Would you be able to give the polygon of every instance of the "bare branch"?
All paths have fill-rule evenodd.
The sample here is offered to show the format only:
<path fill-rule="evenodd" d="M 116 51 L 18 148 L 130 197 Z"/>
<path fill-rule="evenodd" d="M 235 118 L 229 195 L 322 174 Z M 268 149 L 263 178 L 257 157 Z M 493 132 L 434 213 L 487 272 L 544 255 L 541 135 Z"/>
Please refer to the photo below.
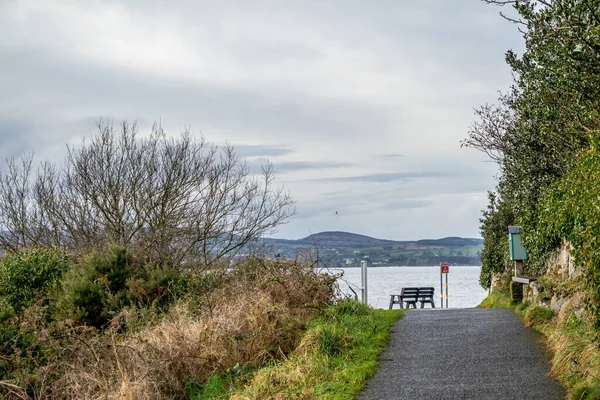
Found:
<path fill-rule="evenodd" d="M 96 248 L 105 248 L 112 243 L 127 247 L 153 262 L 162 264 L 209 267 L 219 261 L 230 260 L 261 236 L 271 232 L 293 214 L 293 200 L 280 188 L 275 187 L 275 175 L 272 165 L 266 164 L 260 177 L 252 176 L 247 165 L 239 161 L 231 145 L 220 149 L 207 145 L 202 138 L 196 139 L 187 129 L 177 139 L 167 138 L 160 125 L 155 124 L 148 138 L 138 138 L 138 125 L 124 122 L 116 129 L 110 123 L 99 121 L 97 134 L 77 147 L 69 147 L 62 169 L 48 162 L 41 163 L 36 176 L 32 179 L 32 156 L 25 156 L 20 164 L 10 160 L 8 170 L 0 180 L 0 224 L 5 234 L 0 237 L 0 245 L 8 251 L 36 245 L 52 246 L 83 252 Z"/>

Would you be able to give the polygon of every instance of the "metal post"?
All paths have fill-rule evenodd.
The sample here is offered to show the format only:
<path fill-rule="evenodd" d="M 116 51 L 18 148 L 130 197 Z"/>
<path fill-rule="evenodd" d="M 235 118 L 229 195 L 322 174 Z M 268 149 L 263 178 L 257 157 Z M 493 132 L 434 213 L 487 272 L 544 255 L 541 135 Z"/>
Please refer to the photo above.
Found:
<path fill-rule="evenodd" d="M 440 308 L 443 308 L 444 304 L 443 291 L 443 276 L 441 266 L 442 265 L 440 262 Z"/>
<path fill-rule="evenodd" d="M 444 274 L 446 275 L 446 308 L 448 308 L 448 273 Z"/>
<path fill-rule="evenodd" d="M 368 265 L 366 260 L 362 260 L 364 261 L 361 261 L 361 273 L 362 295 L 362 300 L 364 304 L 368 304 L 367 282 L 367 269 Z"/>

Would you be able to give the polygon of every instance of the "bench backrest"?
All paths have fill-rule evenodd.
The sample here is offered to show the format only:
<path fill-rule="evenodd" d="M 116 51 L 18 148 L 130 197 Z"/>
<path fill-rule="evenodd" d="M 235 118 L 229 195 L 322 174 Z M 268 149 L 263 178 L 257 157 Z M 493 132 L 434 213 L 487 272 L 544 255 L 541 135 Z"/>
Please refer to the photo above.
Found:
<path fill-rule="evenodd" d="M 432 287 L 423 287 L 419 288 L 419 296 L 422 297 L 433 297 L 434 293 L 434 288 Z"/>
<path fill-rule="evenodd" d="M 414 298 L 418 297 L 419 293 L 419 288 L 417 287 L 404 287 L 403 289 L 402 287 L 401 295 L 403 298 L 414 297 Z"/>

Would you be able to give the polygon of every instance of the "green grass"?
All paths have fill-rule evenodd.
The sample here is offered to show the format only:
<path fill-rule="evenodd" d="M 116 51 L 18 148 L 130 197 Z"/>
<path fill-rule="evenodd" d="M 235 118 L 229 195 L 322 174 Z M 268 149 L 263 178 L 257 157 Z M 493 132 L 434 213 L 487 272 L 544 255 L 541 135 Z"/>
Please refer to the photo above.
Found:
<path fill-rule="evenodd" d="M 188 385 L 187 392 L 191 400 L 227 400 L 233 393 L 233 392 L 249 382 L 253 375 L 254 371 L 237 365 L 228 370 L 226 373 L 211 375 L 203 384 L 193 381 Z"/>
<path fill-rule="evenodd" d="M 390 328 L 403 314 L 401 310 L 374 310 L 353 300 L 344 300 L 331 307 L 321 316 L 310 322 L 307 330 L 296 350 L 285 359 L 271 364 L 255 372 L 247 384 L 223 378 L 219 381 L 221 393 L 216 389 L 213 380 L 210 387 L 197 392 L 191 399 L 198 400 L 211 398 L 218 399 L 226 398 L 241 399 L 286 398 L 353 399 L 364 386 L 368 377 L 377 370 L 377 357 L 388 342 Z M 207 393 L 202 396 L 198 393 Z"/>
<path fill-rule="evenodd" d="M 571 392 L 569 398 L 573 400 L 595 400 L 600 399 L 600 380 L 596 378 L 590 378 L 589 380 L 582 382 L 576 386 Z"/>
<path fill-rule="evenodd" d="M 554 315 L 552 311 L 549 307 L 543 306 L 534 305 L 527 308 L 525 312 L 524 316 L 528 325 L 531 326 L 546 324 L 551 321 Z"/>
<path fill-rule="evenodd" d="M 515 308 L 518 304 L 511 300 L 510 292 L 496 289 L 490 294 L 486 297 L 478 307 L 483 308 Z"/>

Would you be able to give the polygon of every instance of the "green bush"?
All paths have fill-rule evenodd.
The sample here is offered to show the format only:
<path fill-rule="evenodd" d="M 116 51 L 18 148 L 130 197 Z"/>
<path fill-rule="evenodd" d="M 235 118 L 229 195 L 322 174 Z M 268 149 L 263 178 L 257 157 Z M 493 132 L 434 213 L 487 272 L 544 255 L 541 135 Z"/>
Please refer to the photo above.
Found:
<path fill-rule="evenodd" d="M 221 273 L 212 271 L 208 271 L 201 274 L 194 274 L 184 275 L 183 283 L 189 296 L 194 297 L 202 297 L 221 286 L 231 277 L 225 276 Z"/>
<path fill-rule="evenodd" d="M 185 292 L 185 282 L 181 274 L 175 269 L 139 263 L 123 248 L 114 247 L 105 254 L 94 252 L 77 263 L 66 273 L 52 294 L 52 311 L 55 319 L 71 319 L 78 323 L 100 328 L 126 307 L 135 307 L 141 309 L 153 308 L 158 312 L 164 312 L 173 301 Z"/>
<path fill-rule="evenodd" d="M 527 247 L 533 259 L 543 260 L 545 254 L 555 249 L 563 239 L 571 243 L 574 249 L 572 254 L 578 265 L 582 266 L 584 270 L 583 279 L 585 287 L 590 295 L 588 307 L 594 319 L 595 328 L 600 331 L 600 251 L 600 196 L 598 196 L 600 189 L 600 136 L 594 134 L 593 139 L 594 145 L 592 149 L 582 152 L 567 173 L 553 185 L 544 197 L 539 209 L 537 229 L 525 236 Z"/>
<path fill-rule="evenodd" d="M 486 210 L 483 210 L 483 215 L 481 219 L 480 231 L 484 241 L 484 246 L 480 253 L 481 263 L 481 269 L 479 281 L 481 286 L 486 289 L 491 288 L 492 277 L 496 274 L 504 272 L 506 268 L 510 263 L 509 258 L 509 249 L 507 243 L 507 226 L 515 224 L 515 216 L 510 203 L 500 198 L 499 194 L 492 192 L 488 192 L 488 205 Z M 506 289 L 509 287 L 502 282 L 501 289 Z"/>
<path fill-rule="evenodd" d="M 39 365 L 44 363 L 45 354 L 47 349 L 39 339 L 36 333 L 28 329 L 22 329 L 19 325 L 19 318 L 13 317 L 0 322 L 0 380 L 5 380 L 14 378 L 16 374 L 33 373 Z M 0 398 L 3 393 L 0 390 Z"/>
<path fill-rule="evenodd" d="M 29 306 L 40 299 L 45 297 L 53 286 L 69 268 L 69 260 L 66 254 L 49 249 L 32 249 L 14 253 L 9 253 L 3 256 L 0 268 L 0 296 L 17 312 Z"/>
<path fill-rule="evenodd" d="M 20 376 L 27 375 L 34 376 L 37 369 L 40 365 L 45 363 L 47 353 L 49 352 L 48 346 L 39 339 L 38 334 L 34 329 L 21 326 L 22 321 L 5 298 L 0 298 L 0 380 L 6 380 L 13 381 Z M 0 387 L 0 398 L 3 398 L 8 392 Z M 37 307 L 35 305 L 30 308 Z"/>
<path fill-rule="evenodd" d="M 153 307 L 163 311 L 177 298 L 184 295 L 186 291 L 187 282 L 178 270 L 168 267 L 155 266 L 151 264 L 145 266 L 132 277 L 126 281 L 126 285 L 128 292 L 128 299 L 131 304 L 140 307 Z"/>
<path fill-rule="evenodd" d="M 112 248 L 107 255 L 94 252 L 73 265 L 69 271 L 65 273 L 57 288 L 52 294 L 52 312 L 55 319 L 71 319 L 79 323 L 85 324 L 99 328 L 112 318 L 118 311 L 129 303 L 127 298 L 126 287 L 127 279 L 133 275 L 134 270 L 131 264 L 131 258 L 124 248 Z"/>

